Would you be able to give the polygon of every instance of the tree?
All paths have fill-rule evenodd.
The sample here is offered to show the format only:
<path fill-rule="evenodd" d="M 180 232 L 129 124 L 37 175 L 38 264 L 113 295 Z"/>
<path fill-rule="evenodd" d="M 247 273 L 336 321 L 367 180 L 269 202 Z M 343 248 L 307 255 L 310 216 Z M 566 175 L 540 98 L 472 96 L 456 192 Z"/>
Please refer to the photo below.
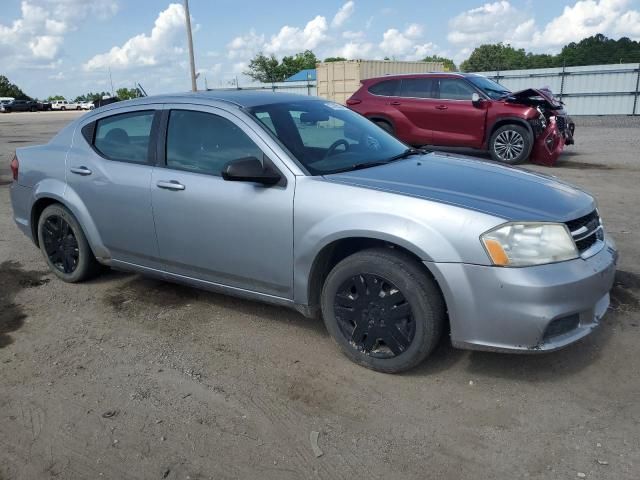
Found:
<path fill-rule="evenodd" d="M 258 53 L 250 62 L 248 69 L 245 74 L 258 81 L 264 83 L 269 83 L 280 82 L 302 70 L 309 69 L 314 69 L 318 60 L 314 53 L 309 50 L 290 56 L 284 56 L 281 63 L 274 55 L 266 56 L 262 53 Z"/>
<path fill-rule="evenodd" d="M 305 50 L 304 52 L 295 54 L 294 56 L 284 56 L 279 67 L 279 71 L 284 81 L 289 77 L 303 70 L 310 69 L 315 69 L 318 62 L 316 55 L 311 50 Z"/>
<path fill-rule="evenodd" d="M 60 100 L 65 100 L 65 97 L 61 95 L 54 95 L 48 97 L 47 100 L 49 102 Z"/>
<path fill-rule="evenodd" d="M 273 54 L 267 57 L 261 51 L 249 63 L 248 69 L 244 74 L 255 80 L 264 83 L 271 83 L 281 81 L 282 79 L 279 69 L 279 63 L 277 59 Z"/>
<path fill-rule="evenodd" d="M 124 88 L 120 88 L 116 90 L 116 96 L 121 100 L 126 100 L 130 99 L 137 98 L 141 95 L 140 94 L 137 88 L 130 88 L 132 89 Z"/>
<path fill-rule="evenodd" d="M 485 71 L 519 69 L 544 68 L 567 66 L 575 66 L 620 63 L 640 63 L 640 42 L 624 37 L 617 40 L 611 39 L 602 34 L 598 34 L 584 39 L 577 43 L 573 42 L 564 46 L 559 54 L 555 55 L 545 54 L 536 54 L 520 49 L 516 49 L 505 43 L 482 45 L 474 50 L 469 58 L 463 62 L 460 66 L 463 71 Z"/>
<path fill-rule="evenodd" d="M 476 47 L 468 59 L 461 63 L 461 70 L 466 71 L 508 70 L 513 69 L 527 68 L 527 56 L 524 49 L 517 50 L 508 44 L 499 43 L 497 44 L 487 44 Z"/>
<path fill-rule="evenodd" d="M 324 59 L 324 62 L 333 62 L 346 61 L 347 59 L 343 57 L 339 57 L 339 56 L 337 57 L 328 57 Z"/>
<path fill-rule="evenodd" d="M 421 60 L 424 62 L 443 62 L 445 71 L 456 71 L 458 70 L 453 60 L 445 57 L 441 57 L 437 55 L 432 55 L 426 57 Z"/>
<path fill-rule="evenodd" d="M 27 95 L 16 85 L 10 82 L 6 76 L 0 75 L 0 96 L 7 97 L 12 97 L 16 99 L 21 99 L 30 100 L 31 98 Z"/>

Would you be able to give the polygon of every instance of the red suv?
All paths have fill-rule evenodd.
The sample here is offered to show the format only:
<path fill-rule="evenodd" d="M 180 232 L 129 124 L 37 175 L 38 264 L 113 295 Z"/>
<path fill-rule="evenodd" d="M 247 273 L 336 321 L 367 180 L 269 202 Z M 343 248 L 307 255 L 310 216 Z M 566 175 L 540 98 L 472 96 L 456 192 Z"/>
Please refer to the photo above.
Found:
<path fill-rule="evenodd" d="M 529 89 L 513 93 L 500 84 L 480 75 L 455 73 L 436 73 L 432 74 L 413 74 L 388 76 L 364 80 L 360 89 L 347 100 L 347 106 L 366 117 L 410 145 L 433 145 L 476 148 L 489 151 L 494 160 L 511 164 L 520 163 L 528 158 L 537 163 L 552 165 L 561 153 L 565 144 L 572 144 L 575 126 L 564 110 L 564 105 L 547 89 Z"/>

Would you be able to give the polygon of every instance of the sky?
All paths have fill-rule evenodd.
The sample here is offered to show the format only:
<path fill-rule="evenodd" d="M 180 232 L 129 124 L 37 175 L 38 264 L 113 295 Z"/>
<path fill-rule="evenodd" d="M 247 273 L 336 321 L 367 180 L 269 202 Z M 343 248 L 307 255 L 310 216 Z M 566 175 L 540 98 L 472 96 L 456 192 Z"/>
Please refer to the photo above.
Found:
<path fill-rule="evenodd" d="M 205 77 L 209 87 L 228 86 L 236 77 L 241 85 L 250 82 L 243 74 L 251 57 L 260 51 L 280 57 L 308 49 L 313 50 L 318 57 L 341 56 L 348 58 L 414 60 L 435 54 L 452 58 L 458 63 L 467 58 L 475 46 L 485 43 L 505 42 L 534 52 L 557 53 L 564 44 L 598 33 L 617 38 L 624 36 L 640 41 L 640 0 L 501 0 L 485 2 L 469 0 L 451 2 L 416 0 L 325 0 L 321 2 L 266 0 L 190 0 L 190 12 L 194 33 L 194 45 L 199 88 L 204 88 Z M 112 80 L 114 88 L 133 87 L 138 81 L 149 94 L 184 91 L 190 88 L 184 10 L 181 1 L 142 0 L 3 0 L 0 18 L 0 74 L 7 76 L 30 96 L 41 98 L 59 94 L 69 98 L 92 91 L 109 91 Z"/>

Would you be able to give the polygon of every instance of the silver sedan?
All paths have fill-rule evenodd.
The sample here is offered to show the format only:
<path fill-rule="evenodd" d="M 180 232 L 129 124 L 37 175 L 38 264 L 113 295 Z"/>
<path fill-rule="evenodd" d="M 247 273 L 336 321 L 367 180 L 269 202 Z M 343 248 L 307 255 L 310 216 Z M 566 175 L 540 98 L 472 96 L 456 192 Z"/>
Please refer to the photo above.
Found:
<path fill-rule="evenodd" d="M 11 194 L 16 224 L 40 249 L 51 270 L 62 280 L 76 283 L 97 274 L 104 265 L 203 288 L 291 307 L 308 316 L 322 316 L 328 330 L 347 357 L 367 367 L 384 372 L 398 372 L 413 367 L 427 357 L 444 333 L 456 347 L 517 352 L 549 351 L 568 345 L 593 331 L 608 308 L 617 255 L 614 243 L 604 230 L 592 195 L 552 178 L 486 162 L 409 148 L 369 121 L 337 104 L 311 97 L 269 93 L 217 92 L 141 98 L 96 109 L 70 124 L 46 145 L 18 149 L 11 165 L 14 178 Z"/>

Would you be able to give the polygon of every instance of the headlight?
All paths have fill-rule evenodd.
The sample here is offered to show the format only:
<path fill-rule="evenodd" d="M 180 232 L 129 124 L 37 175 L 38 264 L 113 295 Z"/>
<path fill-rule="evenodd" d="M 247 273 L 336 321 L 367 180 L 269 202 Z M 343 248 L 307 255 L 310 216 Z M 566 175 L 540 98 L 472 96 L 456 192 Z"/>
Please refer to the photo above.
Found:
<path fill-rule="evenodd" d="M 539 111 L 539 115 L 538 119 L 543 130 L 547 127 L 547 122 L 546 118 L 543 113 L 539 106 L 538 108 L 537 106 L 538 113 Z"/>
<path fill-rule="evenodd" d="M 490 258 L 494 265 L 510 267 L 519 267 L 552 263 L 578 258 L 578 252 L 572 237 L 566 225 L 554 223 L 506 223 L 481 235 L 481 239 Z"/>

